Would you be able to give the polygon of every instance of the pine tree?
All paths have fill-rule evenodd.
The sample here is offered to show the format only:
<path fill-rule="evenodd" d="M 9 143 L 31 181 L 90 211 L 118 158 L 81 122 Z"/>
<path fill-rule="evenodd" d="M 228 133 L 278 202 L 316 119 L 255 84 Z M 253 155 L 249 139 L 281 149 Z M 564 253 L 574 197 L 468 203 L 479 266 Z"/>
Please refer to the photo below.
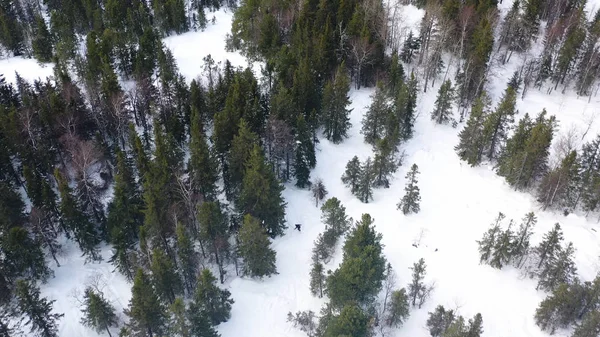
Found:
<path fill-rule="evenodd" d="M 152 287 L 149 277 L 144 273 L 142 269 L 138 269 L 134 281 L 132 289 L 132 296 L 129 303 L 129 308 L 124 311 L 129 318 L 129 322 L 127 328 L 131 333 L 132 336 L 160 336 L 167 332 L 167 316 L 166 311 Z"/>
<path fill-rule="evenodd" d="M 258 220 L 250 215 L 245 215 L 242 226 L 240 230 L 239 237 L 240 242 L 238 248 L 240 256 L 244 259 L 243 268 L 243 274 L 248 276 L 261 278 L 265 276 L 269 276 L 277 273 L 276 268 L 276 252 L 270 246 L 270 242 L 268 236 L 264 233 L 264 229 L 260 225 Z"/>
<path fill-rule="evenodd" d="M 454 99 L 455 94 L 454 89 L 450 80 L 446 80 L 439 89 L 435 104 L 434 110 L 431 113 L 431 119 L 435 121 L 438 124 L 447 124 L 454 121 L 452 114 L 452 103 Z"/>
<path fill-rule="evenodd" d="M 447 310 L 439 304 L 433 312 L 429 312 L 429 316 L 427 320 L 426 325 L 432 337 L 437 337 L 442 336 L 448 329 L 455 319 L 455 314 L 453 310 Z"/>
<path fill-rule="evenodd" d="M 195 289 L 197 276 L 198 272 L 198 268 L 200 261 L 198 254 L 195 250 L 194 243 L 190 238 L 190 235 L 181 224 L 178 224 L 176 230 L 176 251 L 178 268 L 182 278 L 183 283 L 187 293 L 191 293 Z"/>
<path fill-rule="evenodd" d="M 328 192 L 322 180 L 321 179 L 317 179 L 311 186 L 311 190 L 313 198 L 314 200 L 315 198 L 315 206 L 318 207 L 319 203 L 319 202 L 323 201 L 326 196 L 327 196 Z"/>
<path fill-rule="evenodd" d="M 175 266 L 171 258 L 164 253 L 161 249 L 155 248 L 152 252 L 152 259 L 150 267 L 152 273 L 151 278 L 155 291 L 164 303 L 171 304 L 175 301 L 176 297 L 183 293 L 183 288 Z"/>
<path fill-rule="evenodd" d="M 201 204 L 198 211 L 198 221 L 200 225 L 200 239 L 208 243 L 210 251 L 218 267 L 220 280 L 223 284 L 225 275 L 224 264 L 224 259 L 229 250 L 228 243 L 228 225 L 221 210 L 221 205 L 217 202 L 206 202 Z"/>
<path fill-rule="evenodd" d="M 226 187 L 226 191 L 233 196 L 239 195 L 243 182 L 246 164 L 252 153 L 254 146 L 259 143 L 257 135 L 250 130 L 246 121 L 242 119 L 239 124 L 239 133 L 232 138 L 231 145 L 231 149 L 228 156 L 227 166 L 223 166 Z"/>
<path fill-rule="evenodd" d="M 594 140 L 583 145 L 582 148 L 579 163 L 581 175 L 581 182 L 580 187 L 576 201 L 576 204 L 582 201 L 582 208 L 587 212 L 595 210 L 600 202 L 600 170 L 598 169 L 600 166 L 600 136 L 596 136 Z"/>
<path fill-rule="evenodd" d="M 344 62 L 337 71 L 333 82 L 329 82 L 325 85 L 322 104 L 323 110 L 323 119 L 324 133 L 326 138 L 336 144 L 342 142 L 347 136 L 347 132 L 351 125 L 348 115 L 352 110 L 347 108 L 350 103 L 348 95 L 350 87 L 350 80 L 346 72 Z"/>
<path fill-rule="evenodd" d="M 310 276 L 310 290 L 312 294 L 322 299 L 325 289 L 325 283 L 326 279 L 324 271 L 324 265 L 317 260 L 314 260 L 311 267 Z"/>
<path fill-rule="evenodd" d="M 465 128 L 459 133 L 459 144 L 454 148 L 460 159 L 465 161 L 472 166 L 476 166 L 481 163 L 485 147 L 484 130 L 484 122 L 490 113 L 490 109 L 491 101 L 486 92 L 484 91 L 476 100 L 471 109 L 471 112 Z"/>
<path fill-rule="evenodd" d="M 34 36 L 31 42 L 34 56 L 38 61 L 46 63 L 52 61 L 52 36 L 49 31 L 43 18 L 39 15 L 35 17 L 35 24 L 36 26 Z"/>
<path fill-rule="evenodd" d="M 375 172 L 371 158 L 370 157 L 366 159 L 361 168 L 361 174 L 359 179 L 358 184 L 357 190 L 355 194 L 363 203 L 367 203 L 373 199 L 373 195 L 372 190 L 373 185 L 375 176 Z"/>
<path fill-rule="evenodd" d="M 347 232 L 351 224 L 351 220 L 347 217 L 346 213 L 346 209 L 341 203 L 339 199 L 332 197 L 327 200 L 321 208 L 322 213 L 321 220 L 324 224 L 327 232 L 331 231 L 335 237 L 339 238 Z"/>
<path fill-rule="evenodd" d="M 501 221 L 505 218 L 504 214 L 500 212 L 497 217 L 495 221 L 484 235 L 482 240 L 478 241 L 480 257 L 480 263 L 486 262 L 487 264 L 494 251 L 494 247 L 496 246 L 498 239 L 500 231 L 500 225 Z"/>
<path fill-rule="evenodd" d="M 190 324 L 187 317 L 186 310 L 186 306 L 182 298 L 178 297 L 171 305 L 169 309 L 169 336 L 182 337 L 191 337 L 191 329 Z"/>
<path fill-rule="evenodd" d="M 401 288 L 403 289 L 392 291 L 388 312 L 384 318 L 385 325 L 392 327 L 399 327 L 406 321 L 410 314 L 409 309 L 409 299 L 405 289 Z"/>
<path fill-rule="evenodd" d="M 499 233 L 493 247 L 493 251 L 491 257 L 489 261 L 490 266 L 499 269 L 506 265 L 510 262 L 513 255 L 512 249 L 514 240 L 514 234 L 511 229 L 512 225 L 512 219 L 507 229 Z"/>
<path fill-rule="evenodd" d="M 563 234 L 560 226 L 557 222 L 551 231 L 545 234 L 542 240 L 538 246 L 534 250 L 538 258 L 537 268 L 540 268 L 547 260 L 555 258 L 561 247 L 560 245 L 563 239 Z"/>
<path fill-rule="evenodd" d="M 40 280 L 45 282 L 52 273 L 47 265 L 44 257 L 44 253 L 39 244 L 32 239 L 27 230 L 19 226 L 9 229 L 0 239 L 0 247 L 3 253 L 4 263 L 0 264 L 2 273 L 5 278 L 12 280 L 23 278 L 34 281 Z"/>
<path fill-rule="evenodd" d="M 198 279 L 198 284 L 194 296 L 194 301 L 192 307 L 202 310 L 210 321 L 212 325 L 216 326 L 224 322 L 228 321 L 231 315 L 231 307 L 234 302 L 231 298 L 231 294 L 228 290 L 220 289 L 216 283 L 217 279 L 212 274 L 209 269 L 203 269 Z"/>
<path fill-rule="evenodd" d="M 483 321 L 481 313 L 477 313 L 474 317 L 473 319 L 469 319 L 469 323 L 468 328 L 466 335 L 466 337 L 480 337 L 483 333 Z"/>
<path fill-rule="evenodd" d="M 514 120 L 516 100 L 516 91 L 510 86 L 506 88 L 506 89 L 496 110 L 488 115 L 484 122 L 483 129 L 483 135 L 487 158 L 490 160 L 496 159 L 499 150 L 503 145 L 507 138 L 510 127 Z"/>
<path fill-rule="evenodd" d="M 83 213 L 79 204 L 76 200 L 67 182 L 56 169 L 55 174 L 58 181 L 58 187 L 61 199 L 60 210 L 65 227 L 73 234 L 81 250 L 86 257 L 86 261 L 98 261 L 102 259 L 99 250 L 98 245 L 101 240 L 96 228 Z"/>
<path fill-rule="evenodd" d="M 255 145 L 246 164 L 246 170 L 243 181 L 243 185 L 239 201 L 237 205 L 241 212 L 251 215 L 263 221 L 263 226 L 267 229 L 267 233 L 273 238 L 277 236 L 282 235 L 285 228 L 285 203 L 281 194 L 283 187 L 275 178 L 273 172 L 266 164 L 265 159 L 259 146 Z"/>
<path fill-rule="evenodd" d="M 194 187 L 205 199 L 210 200 L 215 198 L 217 191 L 216 183 L 218 179 L 218 163 L 211 149 L 208 144 L 203 131 L 204 122 L 200 111 L 196 107 L 192 107 L 192 112 L 190 128 L 190 159 L 188 163 L 188 170 L 190 173 L 190 178 Z"/>
<path fill-rule="evenodd" d="M 418 305 L 421 306 L 419 303 L 427 290 L 427 286 L 425 285 L 423 281 L 426 274 L 426 267 L 425 262 L 422 257 L 418 262 L 413 264 L 413 267 L 409 268 L 412 270 L 412 280 L 408 287 L 408 296 L 410 303 L 414 306 Z"/>
<path fill-rule="evenodd" d="M 373 165 L 373 170 L 375 177 L 374 176 L 373 186 L 389 188 L 389 177 L 398 169 L 398 163 L 395 158 L 395 154 L 396 150 L 388 139 L 387 137 L 378 141 L 375 147 L 375 155 Z"/>
<path fill-rule="evenodd" d="M 296 124 L 296 145 L 294 167 L 294 173 L 296 177 L 296 186 L 303 188 L 310 184 L 309 180 L 310 176 L 310 169 L 314 168 L 316 164 L 316 159 L 313 138 L 310 130 L 302 114 L 300 114 L 297 119 Z"/>
<path fill-rule="evenodd" d="M 519 229 L 517 233 L 515 233 L 513 243 L 512 242 L 511 254 L 513 258 L 513 262 L 517 268 L 521 267 L 530 250 L 530 238 L 533 233 L 533 229 L 537 223 L 537 219 L 534 213 L 531 212 L 526 214 L 521 223 Z"/>
<path fill-rule="evenodd" d="M 405 189 L 405 194 L 398 205 L 397 204 L 397 209 L 401 209 L 404 214 L 418 213 L 420 210 L 420 200 L 421 200 L 419 187 L 417 185 L 418 181 L 417 176 L 419 173 L 417 164 L 413 164 L 410 170 L 407 174 L 405 178 L 407 182 Z"/>
<path fill-rule="evenodd" d="M 42 337 L 54 337 L 58 336 L 58 329 L 57 322 L 64 314 L 51 313 L 54 301 L 49 301 L 44 298 L 40 298 L 40 290 L 31 283 L 24 280 L 18 280 L 16 283 L 15 294 L 17 301 L 17 309 L 18 313 L 27 317 L 25 324 L 30 326 L 30 332 Z"/>
<path fill-rule="evenodd" d="M 596 310 L 586 315 L 584 319 L 576 328 L 571 336 L 572 337 L 594 337 L 600 335 L 600 312 Z"/>
<path fill-rule="evenodd" d="M 375 145 L 381 138 L 384 134 L 385 128 L 385 124 L 384 122 L 392 112 L 386 91 L 383 86 L 383 82 L 378 82 L 375 93 L 371 96 L 372 102 L 362 119 L 362 126 L 361 133 L 363 134 L 365 142 L 371 145 Z"/>
<path fill-rule="evenodd" d="M 330 318 L 324 332 L 323 337 L 335 337 L 342 336 L 365 337 L 369 336 L 369 318 L 361 308 L 354 304 L 348 304 L 342 308 L 339 314 Z"/>
<path fill-rule="evenodd" d="M 92 287 L 87 287 L 84 292 L 84 308 L 81 310 L 83 314 L 81 321 L 82 324 L 93 329 L 98 333 L 107 332 L 110 337 L 112 337 L 110 330 L 110 328 L 117 325 L 117 317 L 115 313 L 115 308 L 104 298 L 103 294 L 96 291 Z"/>
<path fill-rule="evenodd" d="M 194 302 L 192 302 L 188 309 L 188 317 L 190 324 L 190 330 L 191 336 L 214 337 L 218 337 L 220 336 L 215 330 L 211 322 L 204 311 L 194 305 Z"/>
<path fill-rule="evenodd" d="M 385 273 L 386 260 L 382 253 L 381 234 L 377 233 L 373 227 L 374 220 L 367 214 L 363 214 L 361 219 L 348 235 L 343 248 L 344 256 L 342 264 L 327 279 L 327 292 L 329 296 L 331 305 L 336 308 L 342 308 L 349 303 L 356 303 L 360 305 L 369 305 L 381 288 Z"/>
<path fill-rule="evenodd" d="M 560 284 L 570 284 L 576 276 L 576 266 L 573 260 L 573 256 L 575 252 L 572 242 L 571 242 L 564 248 L 559 248 L 558 252 L 553 256 L 549 256 L 543 265 L 542 269 L 539 273 L 539 281 L 536 289 L 553 290 Z"/>
<path fill-rule="evenodd" d="M 420 48 L 421 42 L 419 37 L 415 37 L 411 29 L 404 43 L 401 52 L 400 57 L 402 61 L 409 64 L 412 63 L 414 56 Z"/>
<path fill-rule="evenodd" d="M 354 156 L 346 165 L 346 169 L 344 173 L 341 178 L 342 182 L 348 187 L 350 187 L 352 194 L 357 194 L 359 187 L 359 182 L 361 178 L 362 174 L 362 170 L 360 161 L 358 156 Z"/>
<path fill-rule="evenodd" d="M 580 172 L 579 163 L 577 156 L 577 152 L 573 150 L 561 161 L 560 165 L 547 173 L 538 186 L 538 200 L 544 205 L 544 209 L 550 207 L 562 207 L 566 211 L 571 211 L 575 208 L 575 204 L 577 200 L 577 193 L 579 189 Z"/>

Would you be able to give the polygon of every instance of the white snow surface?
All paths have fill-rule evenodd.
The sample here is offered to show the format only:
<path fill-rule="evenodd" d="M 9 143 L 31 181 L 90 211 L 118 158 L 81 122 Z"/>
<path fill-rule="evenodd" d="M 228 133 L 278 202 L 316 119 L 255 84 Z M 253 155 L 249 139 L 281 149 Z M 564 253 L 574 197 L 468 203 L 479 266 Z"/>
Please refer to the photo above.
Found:
<path fill-rule="evenodd" d="M 427 314 L 439 304 L 456 310 L 468 319 L 479 312 L 483 315 L 485 337 L 525 336 L 548 336 L 534 324 L 533 315 L 538 303 L 548 294 L 535 290 L 536 281 L 523 276 L 521 272 L 510 267 L 499 270 L 480 264 L 476 243 L 500 210 L 518 223 L 525 213 L 532 211 L 539 217 L 533 240 L 534 245 L 557 221 L 563 226 L 565 241 L 572 241 L 577 249 L 576 258 L 579 275 L 585 280 L 593 279 L 599 269 L 600 248 L 598 234 L 590 229 L 598 227 L 596 216 L 570 215 L 542 211 L 531 194 L 514 191 L 487 166 L 472 168 L 459 160 L 453 148 L 458 142 L 457 135 L 464 123 L 456 127 L 435 125 L 429 118 L 440 81 L 435 86 L 420 94 L 414 138 L 400 148 L 406 152 L 405 163 L 394 176 L 389 189 L 376 189 L 373 202 L 365 204 L 356 199 L 340 181 L 346 162 L 357 154 L 362 161 L 373 154 L 371 147 L 364 143 L 360 130 L 362 117 L 370 101 L 371 89 L 353 90 L 350 95 L 352 100 L 351 127 L 348 139 L 338 146 L 322 139 L 318 146 L 317 166 L 311 174 L 311 178 L 322 178 L 331 197 L 341 199 L 351 217 L 358 220 L 363 213 L 369 213 L 375 220 L 376 229 L 383 234 L 384 253 L 398 275 L 398 287 L 405 287 L 410 280 L 410 266 L 421 257 L 427 262 L 427 282 L 435 282 L 435 289 L 432 296 L 421 309 L 411 309 L 410 319 L 392 336 L 428 336 L 425 326 Z M 312 309 L 317 313 L 326 300 L 313 297 L 309 291 L 309 274 L 313 242 L 324 227 L 320 220 L 320 211 L 314 204 L 309 192 L 288 184 L 283 194 L 288 204 L 286 219 L 290 226 L 284 236 L 273 241 L 273 246 L 277 253 L 277 275 L 261 280 L 237 277 L 231 272 L 225 284 L 235 301 L 231 319 L 217 328 L 223 337 L 246 336 L 298 337 L 305 335 L 286 322 L 286 313 Z M 129 303 L 130 285 L 107 261 L 111 248 L 103 247 L 104 262 L 97 264 L 85 264 L 77 248 L 67 243 L 65 255 L 59 258 L 61 266 L 52 265 L 56 276 L 40 287 L 43 295 L 55 300 L 54 311 L 66 314 L 60 321 L 60 337 L 98 336 L 95 332 L 78 324 L 82 314 L 73 294 L 82 290 L 89 279 L 99 275 L 104 292 L 120 313 Z M 201 73 L 202 57 L 210 53 L 216 61 L 231 60 L 234 65 L 245 65 L 245 59 L 237 53 L 224 53 L 224 36 L 229 31 L 232 15 L 223 11 L 215 12 L 217 24 L 208 26 L 206 31 L 167 38 L 165 42 L 173 51 L 181 72 L 190 80 Z M 521 117 L 525 112 L 535 115 L 544 107 L 560 121 L 560 134 L 572 129 L 584 132 L 592 119 L 600 113 L 600 102 L 597 96 L 590 101 L 557 91 L 548 96 L 544 91 L 530 90 L 523 100 L 517 100 Z M 405 216 L 395 208 L 404 191 L 405 174 L 412 163 L 418 164 L 421 173 L 419 179 L 422 201 L 420 214 Z M 0 60 L 0 71 L 7 75 L 17 70 L 27 78 L 41 77 L 46 68 L 33 67 L 35 61 L 19 59 Z M 520 62 L 519 57 L 513 56 L 512 63 L 495 72 L 488 87 L 495 104 L 500 97 L 507 81 Z M 341 244 L 334 258 L 326 267 L 333 270 L 341 263 Z M 416 25 L 421 11 L 410 7 L 406 12 Z M 600 127 L 596 120 L 590 127 L 586 140 L 595 137 Z M 294 222 L 303 224 L 301 233 L 292 229 Z M 411 245 L 423 233 L 419 248 Z M 567 336 L 569 331 L 559 331 L 556 336 Z M 506 2 L 501 6 L 505 10 L 511 7 Z"/>
<path fill-rule="evenodd" d="M 40 63 L 34 59 L 29 59 L 21 57 L 10 57 L 12 58 L 0 59 L 0 74 L 3 74 L 8 83 L 15 83 L 16 77 L 16 72 L 18 72 L 21 77 L 28 81 L 32 81 L 40 79 L 45 79 L 49 76 L 53 75 L 53 63 Z"/>

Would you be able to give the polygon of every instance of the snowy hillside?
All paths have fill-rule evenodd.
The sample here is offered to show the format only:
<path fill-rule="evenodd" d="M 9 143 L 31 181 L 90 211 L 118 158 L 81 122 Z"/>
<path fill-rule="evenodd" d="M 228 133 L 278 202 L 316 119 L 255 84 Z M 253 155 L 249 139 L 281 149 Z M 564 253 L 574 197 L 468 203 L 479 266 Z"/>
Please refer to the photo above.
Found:
<path fill-rule="evenodd" d="M 347 162 L 356 155 L 362 160 L 373 155 L 371 146 L 365 143 L 360 133 L 362 117 L 370 103 L 373 89 L 351 90 L 352 110 L 349 138 L 337 145 L 321 138 L 317 148 L 317 165 L 310 177 L 323 179 L 330 196 L 339 198 L 352 218 L 357 219 L 365 212 L 374 218 L 377 231 L 383 234 L 384 254 L 398 275 L 398 286 L 405 286 L 410 280 L 410 266 L 421 257 L 427 262 L 427 282 L 435 282 L 435 291 L 421 309 L 413 309 L 408 320 L 402 328 L 394 331 L 393 336 L 428 336 L 425 324 L 427 313 L 441 304 L 468 318 L 479 312 L 484 316 L 484 337 L 529 336 L 549 336 L 535 325 L 533 314 L 547 293 L 536 290 L 536 281 L 527 277 L 519 270 L 509 267 L 499 270 L 478 262 L 477 242 L 500 211 L 517 222 L 528 212 L 535 212 L 538 218 L 532 243 L 536 244 L 557 221 L 563 226 L 565 242 L 572 241 L 577 249 L 575 256 L 579 275 L 584 280 L 592 280 L 600 270 L 600 234 L 596 217 L 582 214 L 563 215 L 555 212 L 542 211 L 532 194 L 515 191 L 488 165 L 473 168 L 460 160 L 454 151 L 463 122 L 456 128 L 434 124 L 430 118 L 440 81 L 419 96 L 414 137 L 400 148 L 406 155 L 404 163 L 394 175 L 389 189 L 375 189 L 373 201 L 366 204 L 359 201 L 340 180 Z M 304 310 L 318 311 L 325 301 L 312 296 L 308 288 L 312 244 L 323 228 L 320 209 L 316 207 L 309 191 L 296 188 L 291 182 L 285 189 L 287 230 L 285 235 L 274 240 L 273 247 L 277 253 L 277 275 L 261 280 L 237 277 L 229 271 L 226 285 L 235 301 L 229 321 L 219 326 L 218 331 L 224 337 L 242 336 L 255 337 L 299 337 L 305 335 L 286 321 L 286 313 Z M 76 245 L 67 244 L 64 255 L 59 257 L 60 267 L 51 264 L 56 276 L 41 287 L 42 294 L 56 301 L 53 311 L 66 314 L 60 321 L 59 335 L 65 337 L 100 336 L 79 323 L 81 315 L 76 296 L 91 279 L 96 279 L 119 313 L 128 306 L 131 285 L 107 262 L 110 248 L 103 247 L 104 263 L 85 264 Z M 517 98 L 518 118 L 526 113 L 534 115 L 546 108 L 549 114 L 557 116 L 561 135 L 573 130 L 586 137 L 578 140 L 579 145 L 595 137 L 600 130 L 600 96 L 577 97 L 572 93 L 560 94 L 558 90 L 551 94 L 531 88 L 524 99 Z M 215 13 L 216 25 L 209 24 L 205 32 L 192 32 L 167 38 L 164 42 L 172 51 L 181 72 L 190 81 L 202 73 L 202 58 L 209 54 L 217 61 L 228 59 L 236 66 L 248 66 L 245 58 L 238 53 L 226 53 L 224 39 L 231 26 L 232 13 L 221 10 Z M 395 208 L 404 192 L 405 176 L 413 162 L 420 167 L 419 185 L 422 200 L 420 213 L 406 216 Z M 41 66 L 32 60 L 14 58 L 0 61 L 0 71 L 12 82 L 11 74 L 17 71 L 26 79 L 43 78 L 52 74 L 51 65 Z M 521 63 L 521 56 L 514 56 L 510 63 L 494 70 L 488 88 L 495 106 L 512 74 Z M 404 9 L 408 23 L 417 29 L 422 11 L 412 7 Z M 340 245 L 335 256 L 325 269 L 334 270 L 342 260 Z M 590 1 L 587 6 L 590 12 L 600 6 L 600 1 Z M 510 0 L 501 4 L 504 14 L 510 7 Z M 303 224 L 301 233 L 292 229 L 295 223 Z M 568 336 L 570 331 L 558 331 L 557 336 Z M 259 66 L 254 64 L 255 73 L 259 73 Z"/>

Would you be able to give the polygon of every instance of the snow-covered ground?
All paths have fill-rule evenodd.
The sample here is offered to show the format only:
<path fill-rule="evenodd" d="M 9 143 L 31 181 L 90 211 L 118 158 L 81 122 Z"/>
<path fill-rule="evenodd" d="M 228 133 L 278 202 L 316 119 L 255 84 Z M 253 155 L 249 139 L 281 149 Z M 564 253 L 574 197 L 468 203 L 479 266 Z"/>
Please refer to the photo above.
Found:
<path fill-rule="evenodd" d="M 577 249 L 576 260 L 580 276 L 588 281 L 599 271 L 600 240 L 591 228 L 598 226 L 596 219 L 574 214 L 565 217 L 558 213 L 542 212 L 531 195 L 514 191 L 487 166 L 472 168 L 459 160 L 454 151 L 461 125 L 456 128 L 434 125 L 429 118 L 437 91 L 436 86 L 420 97 L 414 137 L 400 149 L 406 152 L 405 163 L 395 175 L 390 188 L 375 190 L 373 201 L 365 205 L 356 199 L 340 181 L 346 162 L 356 154 L 362 160 L 372 155 L 372 151 L 360 135 L 361 119 L 370 101 L 371 88 L 351 92 L 352 106 L 350 138 L 337 146 L 323 139 L 318 146 L 317 165 L 311 177 L 323 179 L 331 197 L 338 197 L 354 219 L 368 212 L 374 217 L 377 230 L 383 234 L 384 252 L 398 275 L 398 286 L 405 286 L 410 280 L 410 266 L 421 257 L 427 262 L 427 281 L 437 284 L 433 295 L 421 309 L 412 309 L 410 318 L 403 327 L 394 332 L 393 336 L 426 336 L 425 322 L 428 312 L 439 304 L 456 309 L 465 317 L 471 317 L 479 311 L 483 314 L 485 337 L 525 336 L 548 336 L 534 324 L 533 315 L 536 307 L 546 294 L 535 290 L 535 281 L 522 276 L 520 271 L 509 268 L 498 270 L 479 263 L 476 243 L 500 210 L 518 223 L 525 213 L 534 211 L 539 218 L 533 244 L 558 221 L 562 224 L 566 241 L 573 241 Z M 286 235 L 272 242 L 277 254 L 278 275 L 262 280 L 240 278 L 230 275 L 226 285 L 234 298 L 231 320 L 217 328 L 222 336 L 277 337 L 304 336 L 285 321 L 287 312 L 302 310 L 318 311 L 325 300 L 313 297 L 309 291 L 310 256 L 314 240 L 325 227 L 320 221 L 320 212 L 306 190 L 300 190 L 289 184 L 285 190 L 288 224 L 303 223 L 302 233 L 289 228 Z M 42 287 L 42 294 L 56 300 L 54 310 L 66 314 L 60 323 L 60 337 L 94 336 L 98 334 L 79 324 L 80 312 L 73 293 L 96 275 L 101 275 L 101 284 L 118 311 L 126 307 L 130 296 L 130 286 L 107 262 L 85 265 L 76 248 L 69 245 L 54 278 Z M 234 65 L 246 66 L 246 62 L 240 54 L 224 52 L 224 36 L 229 31 L 232 14 L 221 11 L 215 13 L 216 25 L 209 24 L 206 31 L 167 38 L 165 43 L 173 52 L 181 72 L 190 80 L 201 73 L 202 58 L 209 53 L 217 62 L 229 58 Z M 600 114 L 600 98 L 577 98 L 571 94 L 561 95 L 556 91 L 552 96 L 531 88 L 524 100 L 517 100 L 520 113 L 536 114 L 545 107 L 549 113 L 557 116 L 563 133 L 573 128 L 583 133 L 595 116 Z M 416 163 L 421 173 L 419 178 L 422 200 L 420 214 L 407 216 L 396 210 L 396 204 L 404 193 L 405 175 L 411 163 Z M 52 72 L 50 68 L 40 68 L 31 60 L 12 59 L 0 61 L 0 70 L 9 78 L 17 70 L 29 79 L 45 76 Z M 489 86 L 494 102 L 498 101 L 508 79 L 519 64 L 518 56 L 501 71 L 496 71 Z M 341 246 L 327 267 L 334 270 L 341 261 Z M 586 138 L 594 137 L 600 129 L 599 121 L 592 123 Z M 413 8 L 406 11 L 411 20 L 422 13 Z M 419 236 L 423 237 L 418 249 L 411 245 Z M 105 246 L 104 254 L 107 258 L 110 250 Z M 501 7 L 510 8 L 508 0 Z M 569 334 L 560 330 L 559 336 Z"/>
<path fill-rule="evenodd" d="M 41 64 L 34 59 L 29 59 L 21 57 L 11 57 L 13 58 L 0 59 L 0 73 L 3 74 L 7 82 L 14 83 L 16 78 L 16 72 L 18 72 L 20 76 L 26 80 L 31 81 L 39 79 L 43 79 L 53 75 L 53 64 Z"/>

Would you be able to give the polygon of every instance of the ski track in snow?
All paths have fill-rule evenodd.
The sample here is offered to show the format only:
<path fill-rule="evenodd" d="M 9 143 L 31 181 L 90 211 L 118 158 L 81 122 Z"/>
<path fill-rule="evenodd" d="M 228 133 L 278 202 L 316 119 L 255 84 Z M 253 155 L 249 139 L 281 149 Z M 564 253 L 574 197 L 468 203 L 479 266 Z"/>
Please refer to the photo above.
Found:
<path fill-rule="evenodd" d="M 439 304 L 459 311 L 466 319 L 481 311 L 485 337 L 525 336 L 548 336 L 535 325 L 533 318 L 534 310 L 547 293 L 535 290 L 536 281 L 523 276 L 521 271 L 508 267 L 498 270 L 479 263 L 476 240 L 480 239 L 499 211 L 506 213 L 505 225 L 511 217 L 518 224 L 526 212 L 534 211 L 539 219 L 531 243 L 536 244 L 555 222 L 560 222 L 564 231 L 565 242 L 573 241 L 577 249 L 576 260 L 580 277 L 586 280 L 592 279 L 599 270 L 600 244 L 596 233 L 590 230 L 597 226 L 597 218 L 574 214 L 565 217 L 558 213 L 541 211 L 533 196 L 527 193 L 515 192 L 487 166 L 472 168 L 459 160 L 453 149 L 458 142 L 457 135 L 465 124 L 460 124 L 457 128 L 435 125 L 429 118 L 441 80 L 437 80 L 436 87 L 420 92 L 414 138 L 399 148 L 407 153 L 404 164 L 394 175 L 389 189 L 375 189 L 373 202 L 362 204 L 340 181 L 346 162 L 356 155 L 362 160 L 373 155 L 371 147 L 364 143 L 360 131 L 362 118 L 374 89 L 351 90 L 352 108 L 350 137 L 341 144 L 335 145 L 322 138 L 317 147 L 317 165 L 310 178 L 322 178 L 329 192 L 328 196 L 340 198 L 350 217 L 358 220 L 364 212 L 374 217 L 377 230 L 383 234 L 384 253 L 396 272 L 398 287 L 405 287 L 410 280 L 410 266 L 422 256 L 427 264 L 427 282 L 436 282 L 432 296 L 421 309 L 411 309 L 409 320 L 401 328 L 394 331 L 391 336 L 427 336 L 425 325 L 427 314 Z M 286 313 L 312 309 L 316 314 L 327 300 L 314 297 L 309 293 L 309 274 L 313 242 L 324 227 L 320 220 L 320 211 L 314 204 L 309 192 L 287 184 L 284 194 L 288 206 L 286 216 L 289 227 L 283 237 L 274 240 L 273 246 L 277 253 L 278 275 L 262 280 L 240 278 L 230 273 L 226 284 L 234 300 L 231 319 L 217 328 L 223 337 L 305 336 L 286 322 Z M 99 336 L 95 332 L 79 324 L 81 313 L 74 294 L 83 290 L 85 283 L 97 275 L 101 275 L 101 286 L 123 320 L 122 309 L 127 307 L 130 296 L 130 284 L 107 262 L 111 248 L 103 247 L 104 263 L 86 265 L 77 248 L 71 243 L 65 243 L 65 254 L 59 258 L 62 267 L 58 268 L 51 262 L 56 276 L 41 286 L 42 295 L 55 300 L 54 311 L 65 314 L 59 324 L 59 335 L 64 337 Z M 234 66 L 247 66 L 245 59 L 238 53 L 225 53 L 225 35 L 229 31 L 232 16 L 230 12 L 219 11 L 214 14 L 217 20 L 216 26 L 209 23 L 205 32 L 193 32 L 167 38 L 164 42 L 173 52 L 180 70 L 190 81 L 202 73 L 202 58 L 210 53 L 217 62 L 229 59 Z M 524 100 L 518 99 L 519 118 L 526 112 L 535 115 L 544 107 L 560 121 L 560 133 L 572 129 L 586 131 L 591 116 L 600 116 L 600 98 L 578 98 L 572 95 L 546 94 L 531 88 Z M 405 175 L 412 162 L 420 166 L 419 185 L 422 198 L 421 213 L 404 217 L 395 207 L 404 192 Z M 50 66 L 41 67 L 35 60 L 13 58 L 0 61 L 0 70 L 12 83 L 15 69 L 27 80 L 43 78 L 53 73 Z M 488 89 L 496 105 L 509 78 L 521 63 L 520 57 L 514 54 L 512 61 L 492 74 Z M 409 6 L 404 13 L 412 25 L 418 26 L 421 11 Z M 334 270 L 342 260 L 341 243 L 334 258 L 325 268 Z M 593 139 L 600 128 L 599 121 L 594 121 L 585 140 Z M 302 233 L 293 230 L 293 223 L 303 223 Z M 588 9 L 598 8 L 600 1 L 589 1 Z M 510 8 L 510 0 L 499 5 L 504 12 Z M 423 233 L 419 249 L 411 245 Z M 569 331 L 559 331 L 556 336 L 568 336 Z"/>

